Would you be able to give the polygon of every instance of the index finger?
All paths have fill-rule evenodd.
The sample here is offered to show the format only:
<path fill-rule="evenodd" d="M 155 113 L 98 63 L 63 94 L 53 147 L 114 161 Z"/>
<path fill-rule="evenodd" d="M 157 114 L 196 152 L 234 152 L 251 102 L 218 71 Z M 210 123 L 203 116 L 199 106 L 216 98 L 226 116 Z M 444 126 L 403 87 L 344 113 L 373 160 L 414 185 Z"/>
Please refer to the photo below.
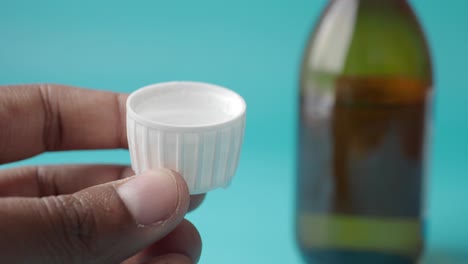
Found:
<path fill-rule="evenodd" d="M 20 85 L 18 86 L 8 86 L 0 87 L 0 164 L 30 157 L 45 151 L 68 150 L 127 148 L 125 113 L 126 94 L 84 89 L 59 85 Z"/>

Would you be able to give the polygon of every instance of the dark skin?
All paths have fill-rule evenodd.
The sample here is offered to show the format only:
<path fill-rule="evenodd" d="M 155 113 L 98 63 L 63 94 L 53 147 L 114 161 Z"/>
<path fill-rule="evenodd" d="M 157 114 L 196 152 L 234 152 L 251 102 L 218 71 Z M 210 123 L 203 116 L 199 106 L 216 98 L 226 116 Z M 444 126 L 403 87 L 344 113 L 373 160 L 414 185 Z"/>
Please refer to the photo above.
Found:
<path fill-rule="evenodd" d="M 0 170 L 0 254 L 4 263 L 123 263 L 127 264 L 148 263 L 197 263 L 201 252 L 201 240 L 197 230 L 191 223 L 184 219 L 184 215 L 198 206 L 204 200 L 204 195 L 189 196 L 186 183 L 179 174 L 165 170 L 153 172 L 160 177 L 174 177 L 176 191 L 166 195 L 175 199 L 175 206 L 164 219 L 156 219 L 152 225 L 139 225 L 134 212 L 130 212 L 120 197 L 118 191 L 121 186 L 135 179 L 133 171 L 129 167 L 120 165 L 92 165 L 37 166 Z M 22 85 L 0 87 L 0 165 L 31 157 L 47 151 L 93 149 L 108 149 L 127 148 L 125 116 L 126 94 L 83 89 L 56 85 Z"/>

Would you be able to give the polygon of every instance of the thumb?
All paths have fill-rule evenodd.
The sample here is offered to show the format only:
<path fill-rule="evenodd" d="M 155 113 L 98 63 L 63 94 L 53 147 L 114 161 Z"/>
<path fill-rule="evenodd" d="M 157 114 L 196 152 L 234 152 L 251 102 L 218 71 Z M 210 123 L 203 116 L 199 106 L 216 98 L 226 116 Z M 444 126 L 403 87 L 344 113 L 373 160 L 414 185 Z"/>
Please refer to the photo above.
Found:
<path fill-rule="evenodd" d="M 173 230 L 182 220 L 188 208 L 189 202 L 189 196 L 186 184 L 181 176 L 169 170 L 148 171 L 143 174 L 122 180 L 92 187 L 71 195 L 55 196 L 40 198 L 0 198 L 0 249 L 3 261 L 14 263 L 37 263 L 38 261 L 46 263 L 117 263 L 131 256 L 157 241 Z"/>

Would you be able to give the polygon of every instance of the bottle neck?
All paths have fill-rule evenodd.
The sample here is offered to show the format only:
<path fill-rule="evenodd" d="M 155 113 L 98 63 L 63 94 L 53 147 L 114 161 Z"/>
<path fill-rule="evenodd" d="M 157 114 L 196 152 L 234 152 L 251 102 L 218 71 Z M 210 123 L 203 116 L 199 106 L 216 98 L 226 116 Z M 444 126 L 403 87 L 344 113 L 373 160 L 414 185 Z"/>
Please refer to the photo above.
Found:
<path fill-rule="evenodd" d="M 362 1 L 366 1 L 379 3 L 380 2 L 407 2 L 407 0 L 359 0 Z"/>
<path fill-rule="evenodd" d="M 404 0 L 332 0 L 327 7 L 321 20 L 311 43 L 307 64 L 313 72 L 338 73 L 349 76 L 380 76 L 384 75 L 403 76 L 409 76 L 424 80 L 432 81 L 432 73 L 429 50 L 421 27 L 408 1 Z"/>
<path fill-rule="evenodd" d="M 355 2 L 357 4 L 363 5 L 367 6 L 382 7 L 390 5 L 408 5 L 408 1 L 406 0 L 330 0 L 330 2 L 349 1 Z"/>

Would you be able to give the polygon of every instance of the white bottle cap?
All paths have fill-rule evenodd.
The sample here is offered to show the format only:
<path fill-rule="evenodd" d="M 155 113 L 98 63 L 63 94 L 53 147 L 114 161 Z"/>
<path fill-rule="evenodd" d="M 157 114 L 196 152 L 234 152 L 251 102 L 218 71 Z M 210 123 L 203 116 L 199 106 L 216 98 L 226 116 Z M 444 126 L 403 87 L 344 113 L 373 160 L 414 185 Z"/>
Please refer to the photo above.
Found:
<path fill-rule="evenodd" d="M 150 169 L 161 168 L 171 169 L 178 172 L 185 178 L 191 194 L 200 194 L 219 187 L 226 187 L 230 182 L 237 168 L 244 132 L 245 124 L 246 104 L 242 97 L 230 90 L 213 84 L 194 82 L 168 82 L 146 86 L 132 93 L 127 100 L 127 134 L 133 170 L 138 174 Z"/>

